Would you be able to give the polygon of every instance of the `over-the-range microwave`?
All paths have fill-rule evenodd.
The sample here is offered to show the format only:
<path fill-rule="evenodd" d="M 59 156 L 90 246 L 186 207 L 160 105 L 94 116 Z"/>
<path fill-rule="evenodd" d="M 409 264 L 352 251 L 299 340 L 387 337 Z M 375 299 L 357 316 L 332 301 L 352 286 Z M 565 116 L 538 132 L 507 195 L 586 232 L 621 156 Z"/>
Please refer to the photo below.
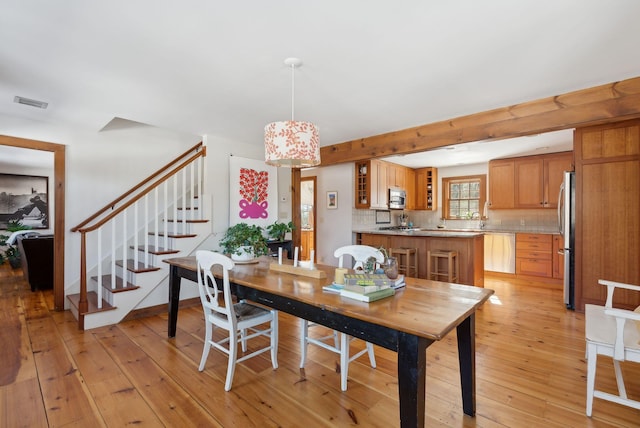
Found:
<path fill-rule="evenodd" d="M 406 190 L 399 188 L 389 188 L 388 195 L 388 205 L 389 209 L 405 209 L 406 199 Z"/>

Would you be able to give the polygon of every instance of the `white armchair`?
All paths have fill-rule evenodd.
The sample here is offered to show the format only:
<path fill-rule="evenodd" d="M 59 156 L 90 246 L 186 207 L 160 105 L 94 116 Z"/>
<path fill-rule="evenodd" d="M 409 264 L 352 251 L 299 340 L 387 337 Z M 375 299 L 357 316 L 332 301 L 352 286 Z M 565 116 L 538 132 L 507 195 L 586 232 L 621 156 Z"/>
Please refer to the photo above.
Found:
<path fill-rule="evenodd" d="M 640 286 L 604 280 L 599 280 L 600 284 L 607 286 L 607 297 L 605 306 L 593 305 L 589 304 L 585 305 L 585 332 L 587 348 L 587 387 L 586 416 L 592 416 L 593 397 L 640 409 L 640 401 L 633 400 L 627 397 L 620 361 L 629 361 L 640 363 L 640 313 L 628 310 L 618 309 L 612 306 L 614 290 L 618 288 L 640 292 Z M 598 355 L 605 355 L 613 358 L 613 362 L 618 390 L 618 395 L 613 394 L 595 389 L 596 364 Z"/>

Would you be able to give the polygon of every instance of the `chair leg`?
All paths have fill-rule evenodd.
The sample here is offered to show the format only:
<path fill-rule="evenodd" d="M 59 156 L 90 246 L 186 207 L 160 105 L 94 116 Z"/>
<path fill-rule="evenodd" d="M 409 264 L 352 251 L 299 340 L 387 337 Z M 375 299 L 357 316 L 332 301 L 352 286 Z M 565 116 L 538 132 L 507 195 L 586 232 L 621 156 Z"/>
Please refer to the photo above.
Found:
<path fill-rule="evenodd" d="M 341 381 L 341 390 L 346 392 L 347 388 L 347 381 L 349 361 L 349 336 L 344 333 L 340 333 L 341 344 L 340 345 L 340 359 Z"/>
<path fill-rule="evenodd" d="M 242 329 L 240 333 L 241 337 L 241 339 L 242 351 L 245 352 L 247 351 L 246 329 Z"/>
<path fill-rule="evenodd" d="M 366 347 L 368 352 L 370 363 L 372 368 L 376 368 L 376 363 L 374 351 L 373 344 L 366 342 Z"/>
<path fill-rule="evenodd" d="M 237 356 L 238 340 L 235 332 L 229 332 L 229 349 L 227 374 L 225 384 L 225 391 L 230 391 L 234 375 Z"/>
<path fill-rule="evenodd" d="M 304 368 L 305 363 L 306 359 L 307 349 L 308 341 L 307 343 L 308 329 L 308 321 L 301 318 L 300 321 L 300 329 L 301 335 L 300 344 L 301 358 L 299 367 Z"/>
<path fill-rule="evenodd" d="M 591 417 L 592 413 L 592 409 L 594 394 L 595 381 L 596 369 L 597 355 L 596 350 L 596 346 L 588 343 L 587 348 L 587 386 L 586 409 L 586 416 Z"/>
<path fill-rule="evenodd" d="M 619 361 L 614 359 L 613 358 L 613 363 L 615 372 L 617 385 L 619 393 L 619 396 L 624 399 L 627 399 L 626 389 L 625 388 L 624 381 Z"/>
<path fill-rule="evenodd" d="M 271 311 L 273 317 L 271 323 L 271 333 L 270 337 L 271 343 L 271 355 L 272 365 L 274 369 L 278 368 L 277 352 L 278 350 L 278 339 L 279 335 L 278 330 L 279 329 L 278 324 L 278 311 Z"/>
<path fill-rule="evenodd" d="M 211 347 L 210 343 L 212 339 L 212 324 L 205 320 L 205 334 L 203 351 L 199 367 L 199 371 L 203 371 L 205 366 L 206 361 Z"/>

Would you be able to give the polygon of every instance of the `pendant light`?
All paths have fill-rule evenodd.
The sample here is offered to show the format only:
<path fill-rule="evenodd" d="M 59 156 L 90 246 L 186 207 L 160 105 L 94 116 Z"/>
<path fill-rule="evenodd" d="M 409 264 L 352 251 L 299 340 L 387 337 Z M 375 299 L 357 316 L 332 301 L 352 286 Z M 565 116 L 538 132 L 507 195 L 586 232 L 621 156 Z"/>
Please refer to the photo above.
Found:
<path fill-rule="evenodd" d="M 291 68 L 292 74 L 292 106 L 291 121 L 272 122 L 265 126 L 265 155 L 266 163 L 279 167 L 301 168 L 315 166 L 320 164 L 320 154 L 318 128 L 313 123 L 294 121 L 294 79 L 295 69 L 301 65 L 302 61 L 297 58 L 288 58 L 283 62 Z"/>

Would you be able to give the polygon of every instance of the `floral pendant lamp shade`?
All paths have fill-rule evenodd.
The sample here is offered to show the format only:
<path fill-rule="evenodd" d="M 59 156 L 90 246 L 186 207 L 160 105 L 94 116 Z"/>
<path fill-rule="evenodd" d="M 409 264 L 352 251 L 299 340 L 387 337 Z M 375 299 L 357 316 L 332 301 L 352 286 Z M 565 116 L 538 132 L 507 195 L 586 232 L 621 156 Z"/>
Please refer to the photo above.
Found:
<path fill-rule="evenodd" d="M 269 123 L 265 128 L 265 158 L 267 164 L 282 167 L 301 168 L 315 166 L 320 164 L 320 152 L 318 127 L 309 122 L 294 121 L 294 72 L 296 67 L 300 66 L 302 62 L 296 58 L 287 58 L 284 63 L 292 68 L 292 116 L 290 121 L 281 121 Z"/>

